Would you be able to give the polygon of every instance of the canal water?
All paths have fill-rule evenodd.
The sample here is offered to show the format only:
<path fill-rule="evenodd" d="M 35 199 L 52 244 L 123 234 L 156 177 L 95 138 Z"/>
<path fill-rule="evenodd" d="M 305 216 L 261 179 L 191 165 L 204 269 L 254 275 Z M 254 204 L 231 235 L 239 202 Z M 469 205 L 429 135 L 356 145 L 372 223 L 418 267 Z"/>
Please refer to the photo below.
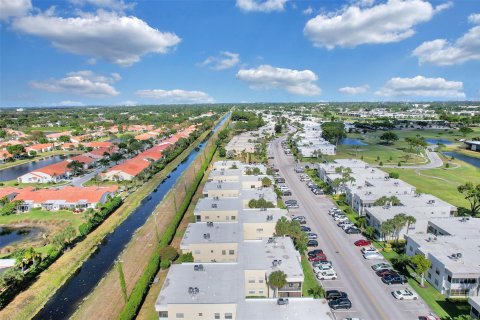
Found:
<path fill-rule="evenodd" d="M 454 142 L 451 141 L 446 139 L 441 139 L 430 138 L 426 139 L 427 144 L 436 145 L 440 143 L 440 144 L 449 145 L 453 144 Z"/>
<path fill-rule="evenodd" d="M 342 145 L 359 146 L 364 146 L 368 145 L 368 144 L 358 139 L 352 138 L 344 138 L 340 140 L 339 144 Z"/>
<path fill-rule="evenodd" d="M 39 160 L 26 163 L 5 169 L 0 171 L 0 182 L 12 180 L 16 179 L 21 176 L 33 170 L 62 161 L 64 158 L 58 155 L 57 156 L 53 156 Z"/>
<path fill-rule="evenodd" d="M 14 227 L 0 227 L 0 249 L 6 246 L 26 239 L 35 237 L 40 234 L 42 230 L 38 228 L 26 227 L 12 228 Z"/>
<path fill-rule="evenodd" d="M 480 168 L 480 158 L 478 158 L 471 156 L 465 155 L 461 153 L 455 152 L 443 152 L 441 153 L 445 155 L 451 157 L 453 156 L 454 158 L 462 161 L 472 165 L 478 168 Z"/>
<path fill-rule="evenodd" d="M 138 208 L 127 217 L 113 232 L 109 234 L 99 246 L 96 252 L 85 262 L 77 273 L 63 286 L 56 293 L 39 313 L 33 319 L 67 319 L 71 316 L 82 301 L 95 287 L 98 283 L 111 268 L 119 255 L 131 239 L 136 230 L 144 224 L 155 208 L 174 185 L 178 179 L 182 174 L 202 151 L 204 149 L 206 141 L 204 141 L 188 155 L 187 160 L 179 164 L 176 170 L 171 173 L 168 177 L 157 186 L 157 190 L 146 196 Z M 212 132 L 216 132 L 220 126 L 224 123 L 228 116 L 227 114 L 216 126 Z"/>

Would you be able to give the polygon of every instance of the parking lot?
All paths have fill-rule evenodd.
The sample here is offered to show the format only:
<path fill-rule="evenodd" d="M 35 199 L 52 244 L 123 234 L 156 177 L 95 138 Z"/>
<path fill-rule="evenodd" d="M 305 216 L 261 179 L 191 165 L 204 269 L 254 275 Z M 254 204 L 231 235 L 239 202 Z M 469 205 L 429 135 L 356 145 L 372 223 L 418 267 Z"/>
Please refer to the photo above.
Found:
<path fill-rule="evenodd" d="M 338 319 L 353 317 L 365 319 L 417 319 L 420 315 L 429 315 L 429 307 L 421 300 L 398 300 L 393 297 L 392 290 L 411 289 L 408 284 L 396 285 L 387 285 L 382 282 L 380 277 L 376 275 L 370 266 L 386 260 L 367 260 L 363 258 L 361 247 L 357 247 L 352 243 L 364 237 L 360 234 L 346 234 L 328 212 L 334 205 L 326 195 L 315 195 L 306 185 L 307 181 L 300 181 L 301 173 L 295 172 L 295 164 L 293 157 L 284 153 L 277 139 L 268 151 L 274 156 L 273 164 L 277 167 L 286 184 L 292 192 L 292 196 L 285 196 L 284 200 L 296 199 L 300 208 L 288 209 L 292 218 L 299 215 L 305 216 L 306 226 L 310 227 L 312 232 L 317 234 L 318 248 L 323 250 L 338 276 L 337 280 L 318 280 L 326 290 L 335 289 L 346 292 L 352 303 L 352 308 L 348 310 L 338 310 L 334 313 Z"/>

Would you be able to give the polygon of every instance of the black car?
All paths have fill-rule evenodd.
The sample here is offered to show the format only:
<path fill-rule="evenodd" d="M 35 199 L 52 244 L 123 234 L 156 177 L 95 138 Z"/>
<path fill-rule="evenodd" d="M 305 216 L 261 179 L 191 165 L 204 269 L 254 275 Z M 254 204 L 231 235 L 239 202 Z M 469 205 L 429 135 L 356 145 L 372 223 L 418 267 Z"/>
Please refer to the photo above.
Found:
<path fill-rule="evenodd" d="M 360 234 L 361 232 L 361 230 L 357 228 L 349 228 L 345 230 L 345 233 L 350 234 Z"/>
<path fill-rule="evenodd" d="M 310 247 L 317 247 L 318 245 L 318 241 L 316 240 L 310 240 L 307 242 L 307 246 Z"/>
<path fill-rule="evenodd" d="M 382 281 L 387 284 L 389 285 L 394 284 L 403 284 L 407 283 L 407 280 L 405 276 L 401 275 L 387 275 L 383 277 L 382 276 Z"/>
<path fill-rule="evenodd" d="M 329 301 L 334 300 L 347 298 L 348 297 L 346 293 L 338 290 L 327 290 L 325 293 L 325 298 Z"/>
<path fill-rule="evenodd" d="M 306 226 L 301 226 L 301 230 L 305 232 L 310 232 L 311 230 L 311 228 Z"/>
<path fill-rule="evenodd" d="M 284 203 L 287 205 L 294 205 L 298 203 L 297 200 L 291 199 L 290 200 L 286 200 Z"/>
<path fill-rule="evenodd" d="M 292 196 L 292 192 L 288 190 L 289 191 L 284 191 L 283 194 L 283 196 Z"/>
<path fill-rule="evenodd" d="M 335 310 L 340 309 L 350 309 L 352 306 L 351 301 L 347 298 L 341 298 L 333 300 L 332 300 L 328 303 L 331 309 Z"/>
<path fill-rule="evenodd" d="M 308 257 L 315 256 L 319 254 L 323 254 L 323 250 L 319 249 L 314 249 L 316 250 L 312 250 L 308 252 Z"/>

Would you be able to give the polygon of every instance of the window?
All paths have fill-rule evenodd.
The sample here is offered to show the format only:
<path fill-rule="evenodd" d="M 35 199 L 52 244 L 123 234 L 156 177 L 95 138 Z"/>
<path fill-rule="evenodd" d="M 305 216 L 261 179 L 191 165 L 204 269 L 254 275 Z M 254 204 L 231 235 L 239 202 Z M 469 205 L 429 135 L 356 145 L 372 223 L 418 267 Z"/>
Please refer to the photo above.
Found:
<path fill-rule="evenodd" d="M 229 250 L 229 255 L 234 255 L 235 254 L 235 250 Z"/>
<path fill-rule="evenodd" d="M 184 313 L 176 313 L 176 318 L 184 318 Z"/>
<path fill-rule="evenodd" d="M 448 282 L 452 282 L 452 277 L 449 275 L 448 274 L 447 280 Z"/>
<path fill-rule="evenodd" d="M 440 271 L 437 269 L 436 268 L 435 273 L 438 275 L 440 275 Z"/>
<path fill-rule="evenodd" d="M 251 189 L 254 189 L 255 187 L 255 185 L 251 185 Z"/>
<path fill-rule="evenodd" d="M 255 283 L 255 280 L 254 279 L 250 279 L 249 278 L 248 283 Z"/>
<path fill-rule="evenodd" d="M 194 253 L 196 254 L 200 254 L 200 250 L 195 250 Z"/>
<path fill-rule="evenodd" d="M 231 220 L 236 220 L 236 216 L 231 216 Z"/>
<path fill-rule="evenodd" d="M 264 292 L 261 288 L 258 292 L 258 294 L 263 294 Z"/>
<path fill-rule="evenodd" d="M 431 278 L 431 274 L 432 273 L 428 272 L 427 276 L 430 280 Z"/>
<path fill-rule="evenodd" d="M 434 283 L 435 281 L 435 285 L 437 285 L 438 287 L 439 281 L 438 283 L 438 279 L 435 279 Z"/>
<path fill-rule="evenodd" d="M 222 250 L 222 255 L 226 255 L 226 250 Z"/>
<path fill-rule="evenodd" d="M 159 314 L 159 318 L 168 318 L 168 311 L 160 311 Z"/>
<path fill-rule="evenodd" d="M 220 313 L 215 313 L 214 315 L 214 319 L 220 319 Z"/>
<path fill-rule="evenodd" d="M 225 313 L 225 319 L 233 319 L 232 313 Z"/>
<path fill-rule="evenodd" d="M 260 283 L 264 283 L 264 280 L 263 279 L 259 279 L 258 282 Z"/>
<path fill-rule="evenodd" d="M 208 220 L 209 218 L 209 216 L 205 216 L 205 219 Z"/>
<path fill-rule="evenodd" d="M 468 296 L 469 294 L 469 289 L 451 289 L 450 292 L 450 296 Z"/>
<path fill-rule="evenodd" d="M 199 317 L 203 316 L 203 313 L 198 313 L 198 316 L 201 316 Z"/>
<path fill-rule="evenodd" d="M 263 228 L 257 228 L 256 231 L 259 232 L 263 232 Z"/>
<path fill-rule="evenodd" d="M 214 250 L 211 250 L 211 253 L 214 253 Z"/>
<path fill-rule="evenodd" d="M 255 290 L 249 290 L 249 294 L 255 294 Z"/>

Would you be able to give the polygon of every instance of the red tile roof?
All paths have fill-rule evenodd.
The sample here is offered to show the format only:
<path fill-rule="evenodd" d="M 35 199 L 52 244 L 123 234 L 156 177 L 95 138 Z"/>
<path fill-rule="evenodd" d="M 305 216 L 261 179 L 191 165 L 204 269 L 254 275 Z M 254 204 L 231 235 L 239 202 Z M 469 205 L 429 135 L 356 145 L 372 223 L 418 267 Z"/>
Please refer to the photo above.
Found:
<path fill-rule="evenodd" d="M 68 160 L 66 160 L 70 162 L 73 161 L 77 161 L 85 164 L 89 164 L 94 162 L 95 160 L 85 155 L 79 155 L 72 157 Z"/>
<path fill-rule="evenodd" d="M 52 143 L 45 143 L 43 144 L 37 144 L 26 147 L 27 152 L 29 150 L 31 150 L 40 151 L 40 150 L 48 148 L 53 148 L 54 146 L 54 144 Z"/>
<path fill-rule="evenodd" d="M 100 148 L 109 148 L 114 146 L 115 145 L 111 142 L 107 141 L 95 141 L 91 142 L 88 142 L 84 144 L 87 147 L 91 147 L 95 149 Z"/>
<path fill-rule="evenodd" d="M 85 200 L 90 203 L 95 203 L 100 201 L 100 200 L 106 192 L 112 193 L 118 190 L 118 186 L 99 187 L 95 186 L 87 187 L 78 187 L 68 186 L 60 189 L 41 189 L 35 190 L 32 188 L 18 189 L 18 194 L 15 198 L 15 200 L 32 201 L 35 203 L 44 203 L 48 201 L 64 200 L 67 202 L 74 203 L 81 200 Z"/>
<path fill-rule="evenodd" d="M 72 171 L 66 166 L 70 163 L 69 162 L 65 160 L 60 162 L 43 167 L 37 169 L 29 173 L 35 174 L 33 173 L 38 172 L 39 172 L 52 176 L 62 175 L 66 173 Z"/>

